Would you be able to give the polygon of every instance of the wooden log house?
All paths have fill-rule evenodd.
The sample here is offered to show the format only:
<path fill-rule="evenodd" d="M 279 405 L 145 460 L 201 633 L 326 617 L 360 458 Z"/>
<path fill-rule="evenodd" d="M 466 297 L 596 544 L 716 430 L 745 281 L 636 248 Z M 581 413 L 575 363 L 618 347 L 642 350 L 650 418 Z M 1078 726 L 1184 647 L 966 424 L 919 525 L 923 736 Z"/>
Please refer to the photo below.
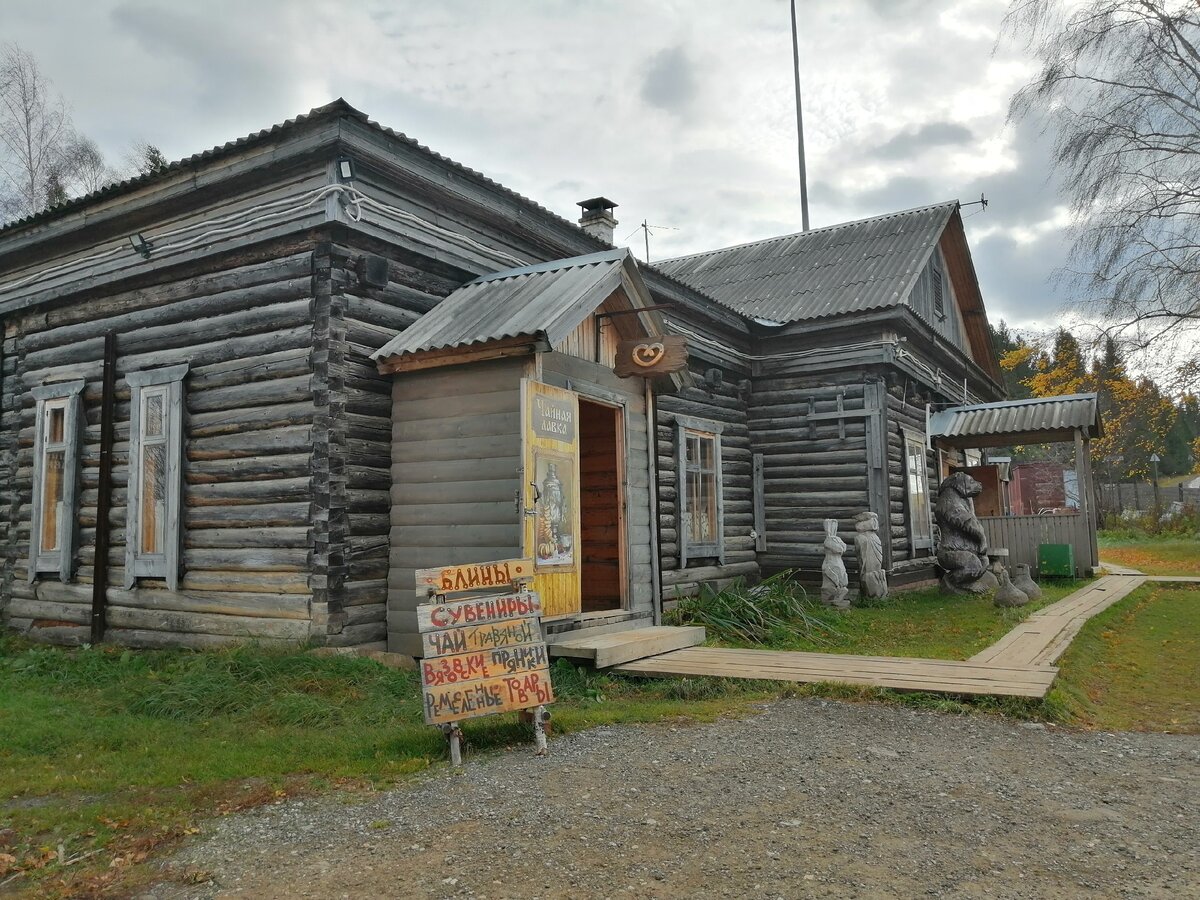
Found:
<path fill-rule="evenodd" d="M 0 616 L 7 625 L 45 642 L 211 647 L 244 640 L 416 650 L 414 568 L 528 555 L 536 558 L 550 632 L 650 624 L 679 596 L 787 567 L 816 572 L 821 519 L 878 511 L 893 579 L 931 575 L 931 492 L 938 462 L 925 437 L 926 405 L 999 399 L 998 371 L 957 205 L 949 203 L 647 266 L 612 245 L 612 203 L 596 197 L 575 224 L 339 102 L 0 229 L 0 318 L 4 321 L 0 397 Z M 658 365 L 686 344 L 685 367 Z"/>

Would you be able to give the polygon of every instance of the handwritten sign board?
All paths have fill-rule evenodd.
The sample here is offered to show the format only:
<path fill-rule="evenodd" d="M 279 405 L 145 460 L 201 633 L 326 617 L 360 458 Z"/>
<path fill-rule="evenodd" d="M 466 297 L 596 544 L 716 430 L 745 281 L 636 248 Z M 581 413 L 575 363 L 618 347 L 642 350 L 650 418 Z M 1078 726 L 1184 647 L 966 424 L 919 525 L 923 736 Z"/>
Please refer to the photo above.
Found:
<path fill-rule="evenodd" d="M 550 703 L 553 699 L 553 693 L 548 669 L 515 676 L 504 676 L 444 687 L 428 687 L 424 689 L 425 723 L 434 725 L 461 721 L 466 719 L 509 711 L 533 708 Z"/>
<path fill-rule="evenodd" d="M 436 568 L 418 569 L 415 574 L 417 589 L 432 588 L 435 593 L 447 593 L 494 588 L 507 588 L 514 582 L 532 579 L 534 572 L 534 564 L 532 559 L 510 559 L 501 561 L 469 564 Z"/>
<path fill-rule="evenodd" d="M 688 355 L 685 337 L 679 335 L 664 335 L 653 338 L 623 340 L 618 343 L 613 371 L 620 377 L 636 376 L 650 378 L 683 370 L 687 365 Z"/>
<path fill-rule="evenodd" d="M 495 622 L 541 615 L 540 597 L 532 591 L 522 591 L 516 593 L 497 596 L 490 596 L 424 604 L 419 605 L 416 610 L 418 629 L 422 634 L 429 631 Z"/>
<path fill-rule="evenodd" d="M 416 612 L 424 655 L 420 666 L 425 723 L 432 725 L 447 725 L 479 716 L 543 706 L 553 700 L 548 653 L 540 629 L 541 602 L 537 592 L 516 589 L 503 594 L 447 599 L 440 594 L 512 584 L 532 575 L 532 560 L 509 560 L 500 562 L 417 571 L 417 586 L 430 588 L 435 595 L 432 602 L 418 605 Z"/>

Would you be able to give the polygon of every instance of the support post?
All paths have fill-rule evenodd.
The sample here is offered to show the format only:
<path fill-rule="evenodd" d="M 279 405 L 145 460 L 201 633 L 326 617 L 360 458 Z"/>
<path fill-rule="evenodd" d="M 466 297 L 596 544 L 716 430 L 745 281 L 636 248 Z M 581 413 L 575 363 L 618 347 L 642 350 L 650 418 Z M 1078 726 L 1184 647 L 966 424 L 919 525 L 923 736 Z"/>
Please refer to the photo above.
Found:
<path fill-rule="evenodd" d="M 451 722 L 441 727 L 448 738 L 451 762 L 453 766 L 458 767 L 462 766 L 461 744 L 462 732 L 458 722 Z"/>
<path fill-rule="evenodd" d="M 117 337 L 115 332 L 108 331 L 104 338 L 100 426 L 100 437 L 94 567 L 90 623 L 91 627 L 90 640 L 92 644 L 101 643 L 106 629 L 106 594 L 108 583 L 108 562 L 111 526 L 109 520 L 111 508 L 114 437 L 115 395 L 117 351 Z"/>
<path fill-rule="evenodd" d="M 533 714 L 533 722 L 535 742 L 535 756 L 543 757 L 548 755 L 548 747 L 546 727 L 551 715 L 545 706 L 537 706 Z"/>

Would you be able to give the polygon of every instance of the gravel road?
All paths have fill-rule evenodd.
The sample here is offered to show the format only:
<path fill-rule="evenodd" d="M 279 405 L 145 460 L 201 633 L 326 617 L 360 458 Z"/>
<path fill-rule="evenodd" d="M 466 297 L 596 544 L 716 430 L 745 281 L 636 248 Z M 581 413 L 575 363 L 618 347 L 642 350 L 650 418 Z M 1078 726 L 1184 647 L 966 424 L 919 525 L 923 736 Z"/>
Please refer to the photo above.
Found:
<path fill-rule="evenodd" d="M 553 740 L 550 758 L 536 759 L 525 749 L 470 759 L 459 775 L 444 769 L 402 788 L 374 795 L 293 801 L 212 822 L 165 865 L 177 877 L 204 872 L 209 882 L 187 886 L 168 880 L 143 895 L 154 900 L 220 897 L 480 897 L 967 897 L 1200 897 L 1200 739 L 1183 735 L 1080 733 L 978 716 L 956 717 L 882 705 L 790 699 L 766 704 L 751 718 L 707 724 L 604 727 Z"/>

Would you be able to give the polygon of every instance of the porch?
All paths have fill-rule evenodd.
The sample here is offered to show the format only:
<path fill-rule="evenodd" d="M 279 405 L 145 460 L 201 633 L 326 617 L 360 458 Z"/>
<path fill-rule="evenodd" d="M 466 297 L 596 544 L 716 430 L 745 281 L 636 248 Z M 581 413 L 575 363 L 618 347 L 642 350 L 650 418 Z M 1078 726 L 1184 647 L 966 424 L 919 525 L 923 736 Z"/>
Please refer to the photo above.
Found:
<path fill-rule="evenodd" d="M 1085 574 L 1099 565 L 1096 525 L 1096 503 L 1090 459 L 1090 441 L 1103 434 L 1095 393 L 958 406 L 930 413 L 927 434 L 932 447 L 939 450 L 965 450 L 1037 444 L 1070 444 L 1073 450 L 1076 507 L 1032 515 L 1012 515 L 1003 501 L 988 504 L 1003 514 L 979 516 L 990 547 L 1009 549 L 1008 566 L 1027 564 L 1033 574 L 1039 571 L 1039 546 L 1047 544 L 1070 545 L 1077 575 Z"/>

